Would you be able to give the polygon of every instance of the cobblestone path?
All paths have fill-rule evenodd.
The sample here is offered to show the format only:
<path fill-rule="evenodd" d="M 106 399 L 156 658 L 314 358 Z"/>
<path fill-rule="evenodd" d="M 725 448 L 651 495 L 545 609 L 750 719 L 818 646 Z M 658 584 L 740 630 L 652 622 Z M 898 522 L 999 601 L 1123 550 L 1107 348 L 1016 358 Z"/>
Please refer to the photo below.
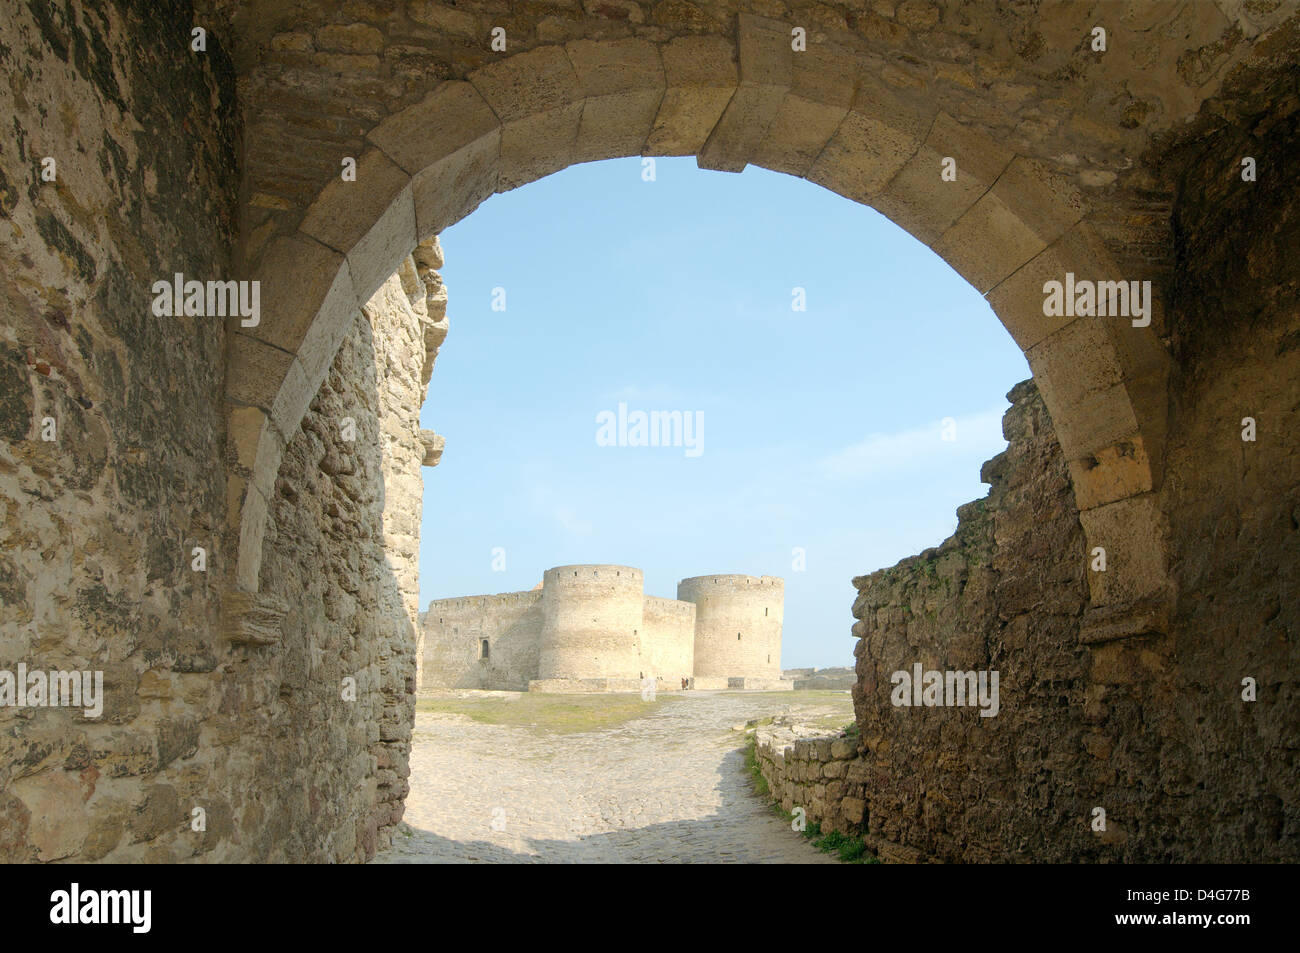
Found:
<path fill-rule="evenodd" d="M 657 863 L 700 862 L 836 863 L 807 843 L 753 794 L 740 749 L 745 737 L 731 726 L 787 710 L 790 706 L 769 696 L 692 692 L 657 705 L 651 714 L 608 729 L 566 734 L 469 722 L 465 717 L 417 712 L 413 739 L 411 787 L 404 822 L 394 836 L 394 847 L 375 858 L 380 863 L 466 862 L 616 862 Z M 845 709 L 816 704 L 796 707 L 812 715 Z"/>

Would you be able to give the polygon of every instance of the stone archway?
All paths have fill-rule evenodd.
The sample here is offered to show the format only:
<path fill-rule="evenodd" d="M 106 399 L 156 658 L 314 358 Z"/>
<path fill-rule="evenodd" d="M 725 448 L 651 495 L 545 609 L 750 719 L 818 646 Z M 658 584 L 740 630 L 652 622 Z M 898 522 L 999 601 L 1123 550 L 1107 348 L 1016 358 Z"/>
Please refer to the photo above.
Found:
<path fill-rule="evenodd" d="M 1088 544 L 1106 548 L 1111 572 L 1091 574 L 1093 608 L 1084 638 L 1162 630 L 1167 571 L 1158 505 L 1169 359 L 1157 336 L 1160 282 L 1154 281 L 1156 319 L 1139 328 L 1125 318 L 1045 317 L 1043 283 L 1072 275 L 1093 280 L 1150 280 L 1147 274 L 1122 272 L 1081 189 L 1034 156 L 1020 155 L 970 122 L 955 120 L 938 97 L 911 89 L 866 57 L 849 55 L 823 36 L 799 53 L 792 49 L 790 23 L 741 13 L 734 36 L 680 35 L 659 44 L 647 39 L 579 40 L 517 52 L 432 87 L 423 98 L 373 125 L 356 160 L 356 182 L 335 177 L 302 211 L 295 227 L 260 236 L 251 274 L 263 283 L 263 320 L 256 328 L 231 328 L 227 378 L 231 470 L 227 494 L 230 525 L 238 553 L 233 590 L 226 601 L 227 630 L 237 642 L 276 613 L 256 597 L 267 506 L 284 449 L 326 373 L 353 315 L 414 247 L 471 212 L 483 200 L 579 162 L 631 155 L 696 155 L 701 167 L 738 172 L 749 163 L 799 176 L 881 211 L 933 249 L 979 290 L 1028 357 L 1069 464 Z M 956 181 L 939 176 L 945 157 L 957 160 Z"/>

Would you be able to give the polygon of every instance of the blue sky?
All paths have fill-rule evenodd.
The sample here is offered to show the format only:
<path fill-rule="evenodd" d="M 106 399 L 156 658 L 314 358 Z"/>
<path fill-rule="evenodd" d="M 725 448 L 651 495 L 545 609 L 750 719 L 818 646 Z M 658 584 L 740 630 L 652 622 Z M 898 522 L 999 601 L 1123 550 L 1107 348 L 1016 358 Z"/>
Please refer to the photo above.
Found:
<path fill-rule="evenodd" d="M 434 598 L 531 589 L 547 567 L 571 563 L 620 563 L 644 569 L 647 594 L 673 597 L 680 578 L 713 572 L 779 575 L 786 580 L 783 667 L 852 665 L 852 579 L 941 542 L 956 527 L 955 507 L 988 492 L 978 478 L 981 462 L 1004 449 L 1000 422 L 1009 388 L 1031 375 L 1023 355 L 977 292 L 931 251 L 875 211 L 799 179 L 751 167 L 740 175 L 699 170 L 693 158 L 656 160 L 655 181 L 644 181 L 639 157 L 579 165 L 488 201 L 442 235 L 451 329 L 435 366 L 421 422 L 448 440 L 440 466 L 426 470 L 420 567 L 422 607 Z M 685 447 L 599 446 L 597 414 L 680 410 L 700 425 L 700 454 L 688 456 Z M 806 311 L 793 311 L 794 288 L 805 289 Z M 943 419 L 955 419 L 955 440 L 943 440 Z M 497 288 L 505 290 L 505 311 L 492 309 Z M 803 549 L 806 569 L 794 571 L 795 548 Z M 494 549 L 504 550 L 504 570 L 494 569 Z"/>

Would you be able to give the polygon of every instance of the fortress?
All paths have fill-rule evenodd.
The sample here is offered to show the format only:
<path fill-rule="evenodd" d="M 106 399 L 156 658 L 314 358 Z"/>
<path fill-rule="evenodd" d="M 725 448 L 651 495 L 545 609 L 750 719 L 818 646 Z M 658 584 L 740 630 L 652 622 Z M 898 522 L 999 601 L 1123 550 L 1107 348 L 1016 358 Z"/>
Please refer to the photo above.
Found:
<path fill-rule="evenodd" d="M 736 575 L 713 575 L 688 578 L 678 583 L 677 600 L 644 595 L 643 571 L 618 565 L 569 565 L 546 570 L 541 586 L 531 591 L 435 600 L 420 618 L 420 690 L 463 688 L 559 692 L 640 691 L 646 678 L 654 678 L 659 691 L 683 688 L 786 690 L 794 685 L 780 676 L 784 583 L 779 577 Z"/>

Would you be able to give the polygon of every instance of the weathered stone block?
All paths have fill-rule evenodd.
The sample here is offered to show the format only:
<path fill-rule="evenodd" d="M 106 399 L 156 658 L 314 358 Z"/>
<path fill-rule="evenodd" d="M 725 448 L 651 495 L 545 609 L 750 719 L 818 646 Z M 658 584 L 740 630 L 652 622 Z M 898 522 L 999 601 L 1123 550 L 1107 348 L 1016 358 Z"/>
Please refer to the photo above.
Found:
<path fill-rule="evenodd" d="M 843 738 L 838 738 L 831 741 L 830 752 L 831 757 L 842 760 L 850 759 L 856 756 L 856 742 L 851 739 Z"/>
<path fill-rule="evenodd" d="M 469 79 L 502 122 L 499 190 L 509 190 L 563 168 L 571 162 L 582 111 L 583 87 L 562 47 L 541 47 L 483 67 L 470 74 Z"/>
<path fill-rule="evenodd" d="M 231 400 L 266 411 L 270 409 L 294 359 L 291 353 L 243 334 L 231 334 L 227 340 L 227 393 Z"/>
<path fill-rule="evenodd" d="M 328 303 L 332 311 L 341 297 L 347 299 L 346 279 L 339 276 L 345 265 L 344 255 L 303 234 L 274 239 L 267 247 L 255 273 L 261 289 L 261 320 L 256 327 L 238 330 L 239 334 L 255 338 L 292 355 L 296 354 L 318 314 Z M 243 386 L 242 377 L 227 386 Z M 350 306 L 355 310 L 355 297 Z"/>
<path fill-rule="evenodd" d="M 989 190 L 1011 160 L 1011 151 L 988 136 L 941 113 L 936 118 L 923 144 L 871 202 L 875 208 L 927 245 L 931 245 L 983 195 Z M 954 163 L 955 179 L 948 180 L 943 177 L 946 159 Z"/>
<path fill-rule="evenodd" d="M 426 238 L 457 222 L 499 189 L 499 158 L 501 147 L 500 132 L 494 130 L 461 149 L 432 164 L 416 175 L 412 186 L 417 218 L 417 234 Z"/>
<path fill-rule="evenodd" d="M 340 253 L 350 253 L 409 185 L 411 174 L 400 167 L 380 148 L 370 148 L 356 159 L 356 176 L 354 181 L 335 176 L 308 209 L 299 228 L 302 232 Z M 383 277 L 393 272 L 391 267 Z"/>
<path fill-rule="evenodd" d="M 1079 509 L 1090 509 L 1153 490 L 1152 468 L 1141 435 L 1134 436 L 1102 449 L 1084 458 L 1069 461 L 1069 468 Z"/>
<path fill-rule="evenodd" d="M 1153 494 L 1145 494 L 1081 511 L 1079 517 L 1084 527 L 1089 547 L 1103 547 L 1106 552 L 1106 571 L 1087 573 L 1092 605 L 1101 606 L 1137 602 L 1164 594 L 1168 580 L 1168 559 L 1164 517 Z"/>
<path fill-rule="evenodd" d="M 22 803 L 29 815 L 26 839 L 35 849 L 40 860 L 47 862 L 73 856 L 79 852 L 90 833 L 87 815 L 83 805 L 85 793 L 76 776 L 56 768 L 14 781 L 13 792 Z"/>
<path fill-rule="evenodd" d="M 1027 351 L 1075 320 L 1069 315 L 1050 316 L 1043 312 L 1047 296 L 1044 287 L 1048 281 L 1065 282 L 1067 273 L 1073 273 L 1078 279 L 1103 280 L 1119 278 L 1113 259 L 1093 229 L 1085 221 L 1077 224 L 987 293 L 988 301 L 1019 346 Z"/>
<path fill-rule="evenodd" d="M 610 42 L 578 41 L 568 44 L 565 48 L 581 86 L 584 99 L 581 120 L 572 158 L 573 163 L 640 154 L 650 133 L 666 89 L 666 80 L 658 49 L 654 44 L 637 38 Z"/>
<path fill-rule="evenodd" d="M 710 133 L 717 124 L 738 83 L 735 47 L 722 37 L 685 36 L 675 38 L 662 47 L 662 60 L 665 73 L 666 90 L 644 148 L 648 155 L 694 155 L 702 148 Z"/>
<path fill-rule="evenodd" d="M 401 262 L 418 244 L 415 207 L 412 187 L 409 182 L 347 254 L 347 258 L 351 287 L 358 303 L 368 299 L 398 267 Z"/>
<path fill-rule="evenodd" d="M 735 172 L 742 171 L 757 149 L 792 83 L 793 54 L 790 43 L 790 27 L 782 22 L 740 13 L 738 20 L 739 84 L 717 124 L 700 150 L 697 161 L 701 168 Z"/>
<path fill-rule="evenodd" d="M 440 84 L 419 102 L 389 117 L 368 134 L 368 138 L 412 177 L 431 166 L 463 151 L 500 130 L 501 122 L 480 92 L 470 82 L 452 81 Z"/>
<path fill-rule="evenodd" d="M 841 53 L 814 42 L 804 51 L 792 56 L 791 89 L 782 100 L 762 139 L 755 148 L 751 161 L 766 168 L 803 177 L 839 127 L 853 102 L 855 87 L 855 64 Z"/>
<path fill-rule="evenodd" d="M 1068 459 L 1075 459 L 1097 453 L 1137 434 L 1138 423 L 1113 350 L 1109 346 L 1100 318 L 1079 318 L 1061 330 L 1046 338 L 1028 352 L 1027 356 L 1046 403 L 1054 418 L 1061 447 Z"/>

